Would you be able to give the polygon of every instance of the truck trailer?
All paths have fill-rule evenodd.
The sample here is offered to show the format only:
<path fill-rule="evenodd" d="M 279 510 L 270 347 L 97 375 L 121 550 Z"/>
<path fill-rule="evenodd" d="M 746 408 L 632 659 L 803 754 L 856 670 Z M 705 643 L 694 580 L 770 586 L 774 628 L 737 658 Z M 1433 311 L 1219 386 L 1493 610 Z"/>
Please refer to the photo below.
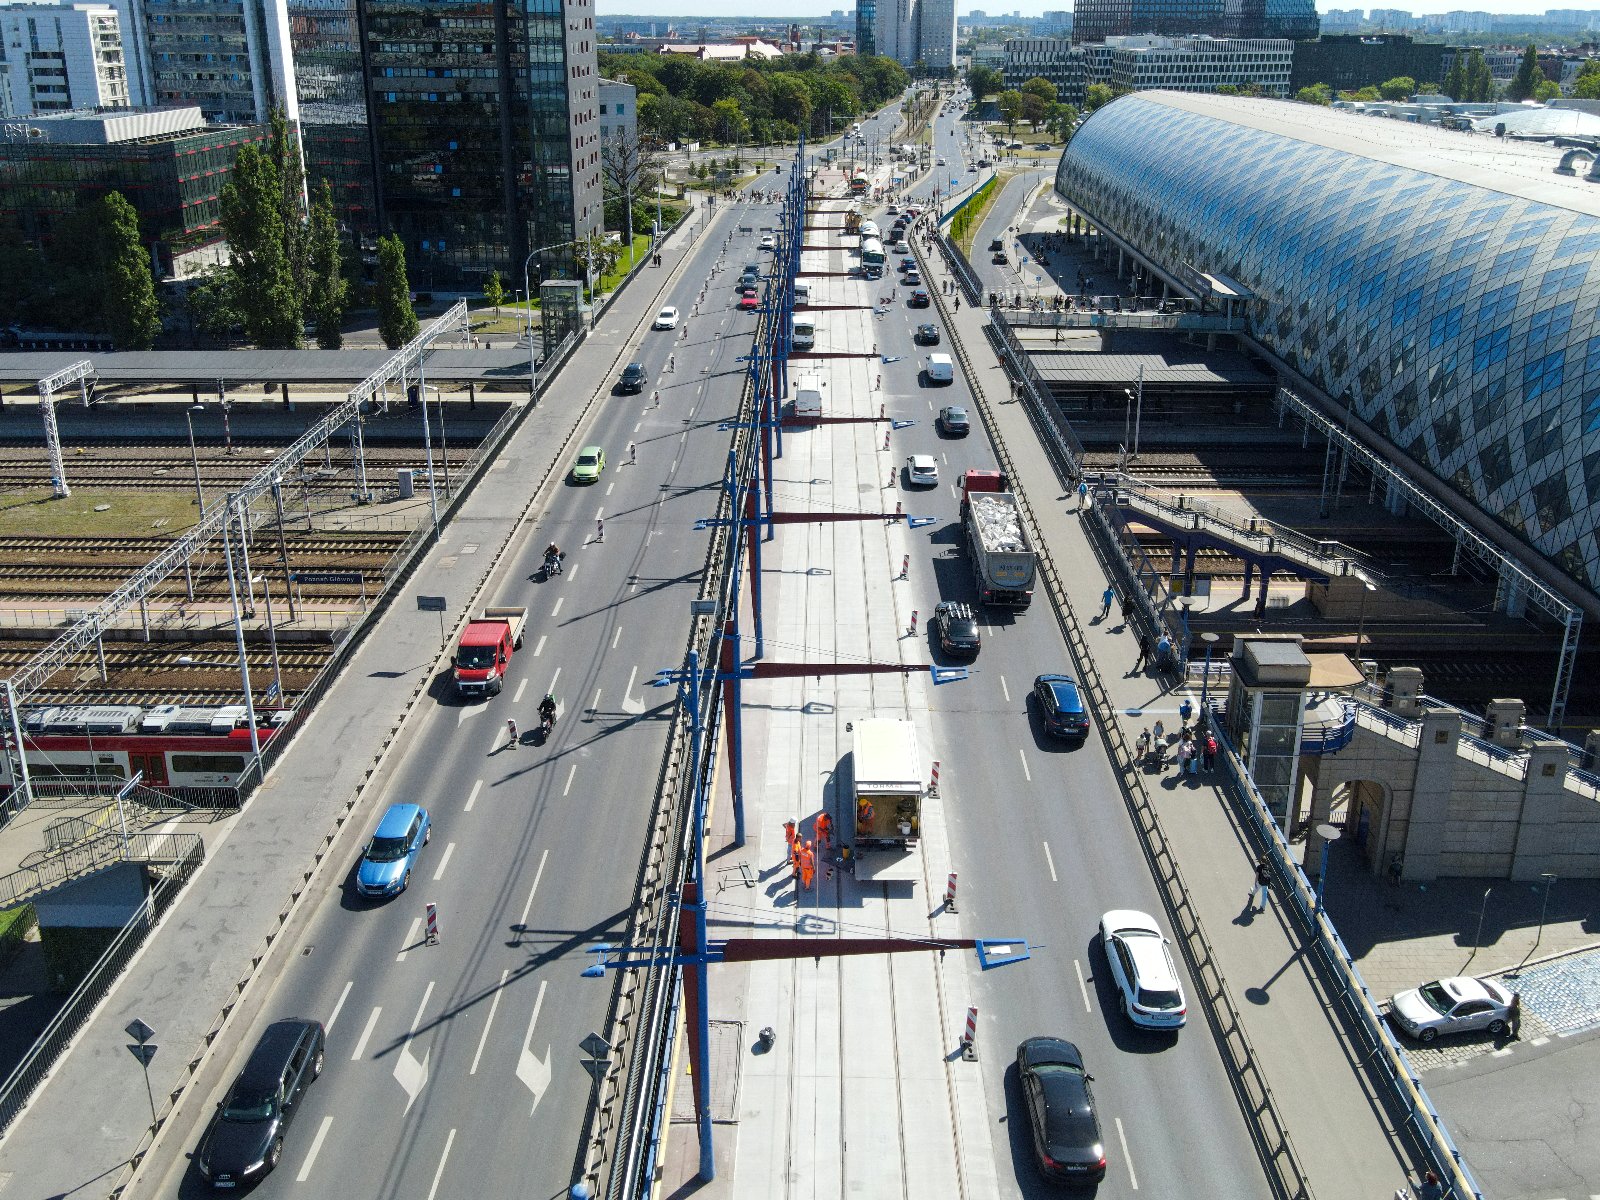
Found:
<path fill-rule="evenodd" d="M 1038 558 L 1028 539 L 1016 497 L 1008 490 L 1006 477 L 999 471 L 968 470 L 963 477 L 962 515 L 979 598 L 983 603 L 1023 609 L 1030 604 Z"/>

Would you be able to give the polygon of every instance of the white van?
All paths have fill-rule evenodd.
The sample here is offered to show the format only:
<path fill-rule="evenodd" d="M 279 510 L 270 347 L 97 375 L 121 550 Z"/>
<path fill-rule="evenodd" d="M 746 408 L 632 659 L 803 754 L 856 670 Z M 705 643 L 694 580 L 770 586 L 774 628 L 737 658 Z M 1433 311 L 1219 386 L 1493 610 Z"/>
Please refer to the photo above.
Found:
<path fill-rule="evenodd" d="M 793 286 L 794 302 L 795 306 L 807 306 L 809 302 L 811 291 L 809 283 L 802 281 L 796 281 Z"/>
<path fill-rule="evenodd" d="M 928 384 L 939 385 L 952 384 L 954 377 L 953 360 L 948 354 L 932 353 L 925 358 L 924 374 Z"/>
<path fill-rule="evenodd" d="M 807 421 L 815 421 L 822 416 L 822 394 L 825 384 L 820 375 L 815 373 L 807 373 L 798 377 L 793 388 L 793 415 L 796 420 Z"/>
<path fill-rule="evenodd" d="M 814 319 L 809 315 L 796 314 L 792 319 L 791 348 L 798 351 L 811 351 L 815 345 L 815 326 Z"/>

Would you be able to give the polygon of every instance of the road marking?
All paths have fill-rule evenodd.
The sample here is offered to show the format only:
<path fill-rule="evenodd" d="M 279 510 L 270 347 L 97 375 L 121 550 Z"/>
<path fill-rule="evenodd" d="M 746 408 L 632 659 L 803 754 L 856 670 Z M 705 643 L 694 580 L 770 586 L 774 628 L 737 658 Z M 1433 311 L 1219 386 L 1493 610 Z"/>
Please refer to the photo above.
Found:
<path fill-rule="evenodd" d="M 642 425 L 642 421 L 637 422 L 633 428 L 633 432 L 637 433 Z"/>
<path fill-rule="evenodd" d="M 561 673 L 561 668 L 558 667 L 551 679 L 549 687 L 547 689 L 547 694 L 551 695 L 555 695 L 555 687 Z"/>
<path fill-rule="evenodd" d="M 621 703 L 621 707 L 624 712 L 635 715 L 642 713 L 644 709 L 643 701 L 633 699 L 634 687 L 638 669 L 636 663 L 630 671 L 629 679 L 624 692 L 624 697 Z"/>
<path fill-rule="evenodd" d="M 559 613 L 564 602 L 565 597 L 563 596 L 558 598 L 552 610 L 551 615 L 552 618 L 556 617 Z"/>
<path fill-rule="evenodd" d="M 325 1033 L 331 1031 L 353 986 L 353 981 L 347 981 L 335 1006 L 331 1015 L 324 1026 Z"/>
<path fill-rule="evenodd" d="M 519 1048 L 519 1061 L 516 1071 L 517 1076 L 533 1094 L 533 1102 L 530 1111 L 530 1117 L 536 1109 L 540 1099 L 550 1083 L 550 1049 L 547 1044 L 546 1054 L 542 1060 L 531 1051 L 531 1043 L 544 998 L 548 980 L 542 980 L 524 1041 Z"/>
<path fill-rule="evenodd" d="M 564 569 L 563 574 L 565 574 L 570 582 L 575 582 L 581 570 L 582 562 L 576 564 L 568 571 Z"/>
<path fill-rule="evenodd" d="M 456 1134 L 456 1128 L 451 1128 L 448 1133 L 445 1147 L 428 1194 L 428 1200 L 435 1200 L 436 1195 L 454 1138 Z"/>
<path fill-rule="evenodd" d="M 436 882 L 441 880 L 446 868 L 455 848 L 455 842 L 450 842 L 446 847 L 432 880 Z"/>
<path fill-rule="evenodd" d="M 590 707 L 592 713 L 598 713 L 599 709 L 599 703 L 602 689 L 597 689 L 593 701 Z"/>
<path fill-rule="evenodd" d="M 375 1006 L 364 1029 L 358 1039 L 351 1057 L 352 1062 L 361 1060 L 368 1041 L 371 1036 L 380 1017 L 382 1010 L 381 1006 Z"/>
<path fill-rule="evenodd" d="M 331 1114 L 324 1117 L 315 1136 L 300 1170 L 296 1177 L 296 1182 L 304 1182 L 308 1179 L 313 1166 L 333 1119 Z"/>
<path fill-rule="evenodd" d="M 1123 1151 L 1124 1160 L 1127 1165 L 1132 1190 L 1138 1190 L 1138 1184 L 1131 1157 L 1120 1117 L 1114 1119 Z"/>
<path fill-rule="evenodd" d="M 541 635 L 533 652 L 535 657 L 540 656 L 547 640 L 548 635 Z"/>
<path fill-rule="evenodd" d="M 615 650 L 619 642 L 622 630 L 622 626 L 618 626 L 614 634 L 610 649 Z"/>
<path fill-rule="evenodd" d="M 528 898 L 518 924 L 519 931 L 525 928 L 549 852 L 547 847 L 542 854 Z"/>
<path fill-rule="evenodd" d="M 1000 676 L 1000 681 L 1004 697 L 1007 704 L 1011 703 L 1011 699 L 1006 681 L 1004 676 Z"/>
<path fill-rule="evenodd" d="M 492 997 L 490 1009 L 473 1059 L 469 1071 L 469 1075 L 475 1075 L 495 1016 L 500 998 L 504 992 L 509 975 L 509 968 L 503 970 L 499 986 Z"/>
<path fill-rule="evenodd" d="M 604 494 L 609 496 L 614 488 L 614 481 L 610 483 L 609 482 L 606 490 Z"/>
<path fill-rule="evenodd" d="M 1019 757 L 1021 760 L 1023 772 L 1027 781 L 1031 783 L 1031 774 L 1029 770 L 1024 752 L 1019 747 Z"/>
<path fill-rule="evenodd" d="M 419 1062 L 410 1051 L 410 1043 L 414 1038 L 435 985 L 434 981 L 430 980 L 416 1014 L 397 1055 L 393 1076 L 408 1096 L 406 1108 L 407 1113 L 428 1080 L 428 1062 L 431 1055 L 431 1046 Z"/>
<path fill-rule="evenodd" d="M 570 767 L 568 776 L 562 793 L 563 797 L 567 796 L 570 790 L 575 775 L 576 767 L 576 763 Z"/>
<path fill-rule="evenodd" d="M 1079 984 L 1086 1011 L 1092 1013 L 1092 1009 L 1084 975 L 1083 974 L 1079 960 L 1074 959 L 1074 967 L 1077 974 Z"/>
<path fill-rule="evenodd" d="M 415 917 L 411 923 L 404 940 L 402 950 L 397 954 L 396 961 L 403 962 L 409 952 L 409 947 L 413 945 L 422 923 L 422 917 Z"/>
<path fill-rule="evenodd" d="M 1047 841 L 1042 842 L 1047 860 L 1048 868 L 1051 876 L 1052 882 L 1058 882 L 1057 873 L 1052 854 Z"/>
<path fill-rule="evenodd" d="M 480 779 L 475 782 L 464 807 L 464 811 L 468 812 L 472 811 L 476 800 L 483 786 L 483 781 Z"/>
<path fill-rule="evenodd" d="M 603 507 L 597 510 L 596 517 L 597 522 L 603 519 L 604 509 Z"/>
<path fill-rule="evenodd" d="M 520 703 L 527 686 L 528 681 L 525 677 L 519 684 L 513 698 L 513 704 Z"/>
<path fill-rule="evenodd" d="M 471 705 L 465 705 L 458 710 L 458 727 L 467 720 L 481 714 L 484 710 L 484 706 L 473 704 Z"/>

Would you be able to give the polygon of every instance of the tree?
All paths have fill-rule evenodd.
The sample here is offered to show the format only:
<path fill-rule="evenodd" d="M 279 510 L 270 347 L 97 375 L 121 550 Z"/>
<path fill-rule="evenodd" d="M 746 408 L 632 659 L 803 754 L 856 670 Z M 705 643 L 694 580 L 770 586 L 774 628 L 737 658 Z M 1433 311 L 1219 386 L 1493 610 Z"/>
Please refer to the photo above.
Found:
<path fill-rule="evenodd" d="M 1407 99 L 1416 93 L 1417 87 L 1415 79 L 1406 75 L 1389 79 L 1378 86 L 1379 93 L 1382 99 L 1388 101 L 1401 101 Z"/>
<path fill-rule="evenodd" d="M 967 83 L 974 100 L 981 101 L 987 96 L 1001 91 L 1004 87 L 1004 78 L 1000 71 L 987 66 L 974 66 L 968 70 Z"/>
<path fill-rule="evenodd" d="M 619 247 L 601 232 L 596 232 L 578 240 L 575 249 L 575 260 L 586 265 L 586 272 L 597 291 L 599 280 L 616 266 L 620 256 Z"/>
<path fill-rule="evenodd" d="M 379 316 L 379 334 L 390 350 L 397 349 L 418 335 L 420 324 L 411 303 L 409 281 L 407 275 L 404 245 L 397 234 L 378 238 L 378 259 L 374 294 Z"/>
<path fill-rule="evenodd" d="M 749 123 L 736 99 L 724 98 L 715 101 L 710 107 L 714 117 L 718 140 L 727 145 L 734 145 L 743 140 L 748 133 Z"/>
<path fill-rule="evenodd" d="M 230 268 L 223 266 L 209 268 L 190 288 L 185 297 L 189 318 L 195 329 L 216 338 L 226 340 L 231 339 L 244 323 L 243 315 L 234 302 L 234 290 Z"/>
<path fill-rule="evenodd" d="M 1376 86 L 1368 85 L 1358 90 L 1344 90 L 1339 93 L 1339 99 L 1349 102 L 1377 102 L 1382 98 Z"/>
<path fill-rule="evenodd" d="M 607 198 L 607 224 L 624 230 L 632 255 L 636 198 L 644 181 L 649 180 L 652 184 L 660 178 L 663 159 L 661 151 L 653 139 L 639 134 L 623 132 L 611 135 L 603 141 L 601 149 L 602 186 Z"/>
<path fill-rule="evenodd" d="M 302 293 L 295 286 L 285 245 L 286 237 L 282 209 L 281 177 L 270 154 L 254 143 L 240 148 L 231 174 L 220 194 L 221 224 L 230 248 L 230 283 L 233 289 L 232 304 L 240 316 L 247 338 L 263 348 L 299 348 L 303 337 Z"/>
<path fill-rule="evenodd" d="M 344 275 L 339 227 L 334 213 L 330 183 L 323 179 L 313 204 L 307 234 L 307 310 L 313 322 L 317 345 L 324 349 L 340 349 L 342 345 L 342 326 L 349 300 L 349 284 Z"/>
<path fill-rule="evenodd" d="M 1507 89 L 1508 98 L 1519 103 L 1533 97 L 1537 83 L 1545 78 L 1539 65 L 1536 47 L 1531 42 L 1526 47 L 1517 71 Z"/>
<path fill-rule="evenodd" d="M 483 297 L 486 303 L 493 307 L 497 318 L 500 316 L 500 309 L 504 302 L 506 293 L 500 274 L 497 269 L 492 269 L 485 280 L 483 290 Z"/>
<path fill-rule="evenodd" d="M 1323 106 L 1331 106 L 1333 96 L 1331 87 L 1325 83 L 1317 83 L 1297 90 L 1295 100 L 1301 103 Z"/>
<path fill-rule="evenodd" d="M 1055 85 L 1041 77 L 1033 77 L 1026 81 L 1020 89 L 1024 94 L 1037 96 L 1046 106 L 1053 105 L 1058 102 L 1059 98 L 1058 90 Z"/>
<path fill-rule="evenodd" d="M 1002 118 L 1006 121 L 1008 132 L 1013 132 L 1016 122 L 1023 118 L 1024 108 L 1024 99 L 1021 92 L 1014 90 L 1009 90 L 1000 94 L 998 105 Z"/>
<path fill-rule="evenodd" d="M 1022 103 L 1022 116 L 1029 124 L 1032 131 L 1036 133 L 1041 125 L 1049 118 L 1051 106 L 1036 93 L 1030 92 L 1020 92 Z"/>
<path fill-rule="evenodd" d="M 305 176 L 298 138 L 290 127 L 283 109 L 277 106 L 271 113 L 269 143 L 280 181 L 280 210 L 283 222 L 285 254 L 297 293 L 304 296 L 307 288 L 309 267 L 309 232 L 306 221 L 305 202 Z"/>
<path fill-rule="evenodd" d="M 1454 57 L 1452 64 L 1446 74 L 1440 89 L 1443 94 L 1458 102 L 1464 100 L 1465 84 L 1465 66 L 1464 55 L 1457 53 Z"/>
<path fill-rule="evenodd" d="M 1054 137 L 1064 144 L 1069 143 L 1079 121 L 1079 110 L 1071 104 L 1058 104 L 1053 107 L 1050 118 L 1049 127 Z"/>
<path fill-rule="evenodd" d="M 129 201 L 117 191 L 110 191 L 94 204 L 100 233 L 98 249 L 103 283 L 99 295 L 106 326 L 119 349 L 148 350 L 161 328 L 160 307 L 155 293 L 150 256 L 141 238 L 137 213 Z"/>
<path fill-rule="evenodd" d="M 1542 78 L 1536 83 L 1534 94 L 1532 98 L 1541 104 L 1547 104 L 1552 100 L 1560 98 L 1561 92 L 1559 85 L 1546 78 Z"/>
<path fill-rule="evenodd" d="M 1102 83 L 1090 84 L 1086 91 L 1086 105 L 1089 111 L 1093 112 L 1111 101 L 1114 97 L 1112 90 L 1108 85 Z"/>
<path fill-rule="evenodd" d="M 1582 99 L 1600 99 L 1600 60 L 1591 59 L 1583 64 L 1576 77 L 1573 90 L 1574 97 Z"/>
<path fill-rule="evenodd" d="M 1483 102 L 1495 99 L 1498 90 L 1482 50 L 1475 48 L 1470 52 L 1464 72 L 1463 94 L 1455 98 L 1467 102 Z"/>

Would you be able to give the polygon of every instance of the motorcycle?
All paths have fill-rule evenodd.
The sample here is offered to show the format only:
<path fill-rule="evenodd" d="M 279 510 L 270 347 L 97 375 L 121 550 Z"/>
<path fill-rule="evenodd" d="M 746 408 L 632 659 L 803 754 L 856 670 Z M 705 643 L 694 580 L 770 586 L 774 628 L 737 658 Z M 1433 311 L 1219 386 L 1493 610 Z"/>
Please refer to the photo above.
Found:
<path fill-rule="evenodd" d="M 553 726 L 555 722 L 555 718 L 554 714 L 546 713 L 540 713 L 539 735 L 541 744 L 546 741 L 553 730 Z"/>
<path fill-rule="evenodd" d="M 542 567 L 544 579 L 546 580 L 563 573 L 562 555 L 546 555 L 543 561 Z"/>

